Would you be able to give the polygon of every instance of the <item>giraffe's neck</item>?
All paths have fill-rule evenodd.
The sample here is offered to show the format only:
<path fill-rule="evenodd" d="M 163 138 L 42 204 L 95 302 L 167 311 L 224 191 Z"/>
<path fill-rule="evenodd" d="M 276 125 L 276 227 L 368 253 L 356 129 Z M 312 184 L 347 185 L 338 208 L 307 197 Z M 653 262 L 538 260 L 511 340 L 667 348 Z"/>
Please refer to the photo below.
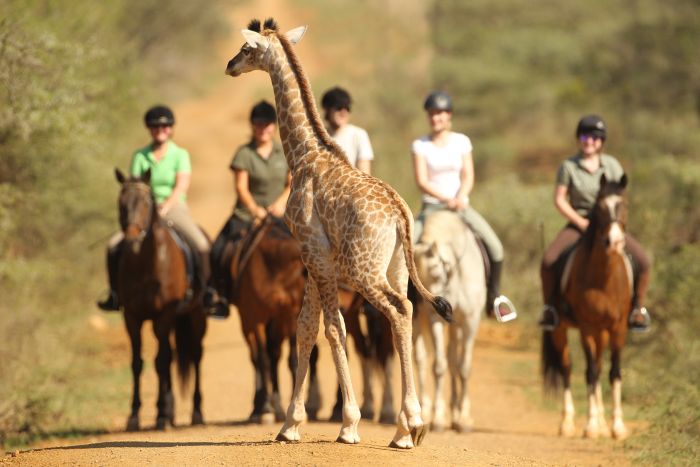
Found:
<path fill-rule="evenodd" d="M 270 54 L 270 59 L 267 69 L 272 82 L 278 114 L 279 129 L 287 162 L 293 174 L 297 171 L 313 163 L 317 157 L 319 147 L 328 146 L 332 141 L 325 129 L 316 110 L 316 104 L 310 92 L 305 93 L 304 89 L 310 90 L 309 82 L 300 66 L 296 66 L 288 56 L 281 43 L 274 43 L 274 53 Z"/>

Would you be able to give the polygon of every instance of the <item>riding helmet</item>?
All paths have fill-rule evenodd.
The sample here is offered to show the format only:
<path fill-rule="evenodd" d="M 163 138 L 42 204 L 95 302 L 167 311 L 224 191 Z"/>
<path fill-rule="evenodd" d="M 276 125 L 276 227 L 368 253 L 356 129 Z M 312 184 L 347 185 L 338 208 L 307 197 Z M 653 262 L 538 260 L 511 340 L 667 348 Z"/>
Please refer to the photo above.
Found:
<path fill-rule="evenodd" d="M 425 101 L 423 106 L 426 111 L 433 110 L 445 111 L 452 112 L 453 108 L 452 101 L 451 97 L 444 91 L 434 91 L 428 95 Z"/>
<path fill-rule="evenodd" d="M 144 116 L 144 120 L 145 124 L 149 127 L 161 125 L 167 125 L 171 126 L 175 124 L 175 120 L 174 115 L 172 111 L 169 107 L 162 105 L 158 105 L 149 109 Z"/>
<path fill-rule="evenodd" d="M 579 137 L 582 135 L 593 135 L 599 137 L 604 140 L 606 137 L 606 126 L 602 118 L 596 115 L 586 115 L 578 123 L 576 131 L 576 136 Z"/>
<path fill-rule="evenodd" d="M 276 111 L 273 105 L 264 100 L 262 100 L 252 108 L 250 116 L 250 122 L 256 124 L 254 123 L 266 124 L 275 123 L 277 119 Z"/>

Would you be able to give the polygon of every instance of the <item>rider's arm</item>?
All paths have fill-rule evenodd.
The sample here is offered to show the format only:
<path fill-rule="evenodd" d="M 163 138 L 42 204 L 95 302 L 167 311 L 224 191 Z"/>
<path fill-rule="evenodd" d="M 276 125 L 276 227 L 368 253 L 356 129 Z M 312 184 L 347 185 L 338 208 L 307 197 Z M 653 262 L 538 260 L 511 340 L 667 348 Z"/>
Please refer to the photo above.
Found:
<path fill-rule="evenodd" d="M 280 195 L 271 205 L 267 207 L 267 212 L 277 217 L 282 217 L 285 211 L 291 188 L 291 172 L 288 172 L 283 192 Z"/>
<path fill-rule="evenodd" d="M 246 170 L 234 169 L 234 176 L 236 187 L 236 191 L 238 198 L 242 203 L 255 218 L 260 219 L 266 217 L 267 213 L 264 207 L 258 205 L 249 190 L 249 174 Z"/>
<path fill-rule="evenodd" d="M 573 224 L 577 226 L 583 231 L 587 228 L 589 221 L 578 213 L 571 205 L 568 199 L 568 185 L 556 185 L 554 193 L 554 204 L 558 211 Z"/>
<path fill-rule="evenodd" d="M 469 202 L 469 197 L 474 185 L 474 169 L 472 151 L 464 154 L 462 166 L 460 173 L 460 188 L 454 200 L 455 208 L 460 209 L 466 207 Z"/>
<path fill-rule="evenodd" d="M 178 172 L 176 175 L 176 180 L 175 185 L 171 194 L 159 207 L 159 213 L 164 216 L 176 203 L 180 202 L 182 195 L 186 194 L 189 188 L 191 179 L 191 172 Z"/>
<path fill-rule="evenodd" d="M 432 185 L 428 180 L 427 169 L 427 165 L 424 157 L 420 154 L 414 152 L 413 155 L 414 173 L 416 182 L 419 189 L 424 193 L 437 199 L 441 202 L 446 204 L 449 200 L 449 199 L 440 194 Z"/>
<path fill-rule="evenodd" d="M 370 174 L 371 168 L 371 160 L 358 160 L 356 164 L 357 169 L 365 173 Z"/>

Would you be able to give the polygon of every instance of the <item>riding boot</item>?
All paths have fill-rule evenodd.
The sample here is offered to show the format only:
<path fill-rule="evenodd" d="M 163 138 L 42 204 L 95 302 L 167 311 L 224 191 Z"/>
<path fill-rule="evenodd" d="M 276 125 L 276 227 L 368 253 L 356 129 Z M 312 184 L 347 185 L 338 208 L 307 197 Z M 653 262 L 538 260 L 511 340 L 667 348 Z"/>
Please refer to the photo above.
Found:
<path fill-rule="evenodd" d="M 215 318 L 226 319 L 229 315 L 229 305 L 227 300 L 225 291 L 227 290 L 224 284 L 225 271 L 218 256 L 214 258 L 214 254 L 218 252 L 218 249 L 212 251 L 211 256 L 208 256 L 206 261 L 209 271 L 207 285 L 204 296 L 204 305 L 209 315 Z"/>
<path fill-rule="evenodd" d="M 649 330 L 651 322 L 651 318 L 647 309 L 643 306 L 646 296 L 646 292 L 648 288 L 650 275 L 648 271 L 644 271 L 635 278 L 635 287 L 632 304 L 632 310 L 628 318 L 628 328 L 634 332 L 645 332 Z"/>
<path fill-rule="evenodd" d="M 104 311 L 120 311 L 120 302 L 117 293 L 117 287 L 118 267 L 121 248 L 121 244 L 116 247 L 117 248 L 107 250 L 107 267 L 110 289 L 107 298 L 104 300 L 97 302 L 97 306 Z"/>
<path fill-rule="evenodd" d="M 489 316 L 493 315 L 494 309 L 494 303 L 499 294 L 500 284 L 500 280 L 502 269 L 502 262 L 491 261 L 491 267 L 490 276 L 488 277 L 487 290 L 487 298 L 486 302 L 487 308 L 487 313 Z"/>

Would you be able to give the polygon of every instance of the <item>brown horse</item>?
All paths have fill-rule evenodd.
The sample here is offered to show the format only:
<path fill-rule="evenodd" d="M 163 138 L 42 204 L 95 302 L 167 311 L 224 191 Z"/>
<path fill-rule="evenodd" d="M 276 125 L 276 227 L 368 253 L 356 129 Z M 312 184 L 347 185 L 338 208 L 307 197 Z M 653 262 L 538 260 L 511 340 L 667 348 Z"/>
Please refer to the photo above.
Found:
<path fill-rule="evenodd" d="M 563 289 L 565 302 L 571 307 L 571 314 L 562 313 L 562 318 L 555 330 L 543 332 L 542 359 L 545 388 L 556 389 L 561 377 L 564 388 L 564 402 L 563 419 L 560 426 L 560 435 L 571 436 L 574 431 L 574 405 L 570 387 L 571 361 L 567 337 L 567 329 L 574 326 L 579 329 L 587 363 L 586 377 L 588 393 L 588 421 L 583 436 L 594 438 L 600 435 L 609 435 L 610 431 L 605 420 L 602 393 L 599 381 L 603 352 L 609 344 L 611 351 L 611 367 L 609 377 L 612 388 L 613 404 L 612 435 L 619 440 L 627 435 L 622 415 L 621 400 L 621 377 L 620 360 L 627 333 L 627 324 L 631 306 L 632 285 L 629 264 L 624 252 L 625 242 L 624 230 L 627 217 L 626 201 L 623 196 L 628 181 L 625 174 L 618 183 L 608 182 L 603 174 L 597 199 L 589 218 L 590 223 L 580 242 L 573 251 L 566 267 L 569 276 Z"/>
<path fill-rule="evenodd" d="M 127 431 L 139 430 L 140 388 L 140 376 L 143 365 L 141 354 L 141 329 L 144 321 L 152 320 L 154 333 L 158 341 L 158 349 L 155 365 L 159 380 L 156 429 L 164 429 L 167 423 L 174 424 L 174 401 L 170 370 L 173 352 L 170 341 L 170 334 L 174 331 L 180 380 L 183 390 L 192 369 L 195 373 L 192 424 L 202 424 L 200 381 L 200 363 L 203 351 L 202 342 L 206 329 L 206 316 L 198 293 L 192 298 L 187 292 L 189 287 L 185 256 L 164 221 L 159 217 L 156 203 L 149 184 L 151 173 L 147 172 L 140 178 L 126 178 L 117 168 L 115 176 L 122 186 L 119 198 L 119 221 L 125 237 L 120 257 L 118 281 L 118 292 L 124 306 L 124 318 L 132 349 L 133 398 L 131 412 L 127 425 Z"/>
<path fill-rule="evenodd" d="M 296 367 L 296 320 L 301 308 L 305 284 L 305 270 L 301 260 L 300 246 L 280 219 L 268 215 L 261 224 L 253 228 L 243 241 L 249 243 L 242 262 L 229 259 L 228 271 L 235 280 L 233 288 L 228 281 L 226 295 L 230 303 L 236 305 L 240 316 L 243 335 L 250 351 L 250 356 L 256 373 L 254 402 L 250 420 L 256 422 L 280 421 L 284 419 L 284 412 L 280 404 L 277 367 L 281 354 L 282 341 L 290 339 L 289 367 L 294 375 Z"/>

